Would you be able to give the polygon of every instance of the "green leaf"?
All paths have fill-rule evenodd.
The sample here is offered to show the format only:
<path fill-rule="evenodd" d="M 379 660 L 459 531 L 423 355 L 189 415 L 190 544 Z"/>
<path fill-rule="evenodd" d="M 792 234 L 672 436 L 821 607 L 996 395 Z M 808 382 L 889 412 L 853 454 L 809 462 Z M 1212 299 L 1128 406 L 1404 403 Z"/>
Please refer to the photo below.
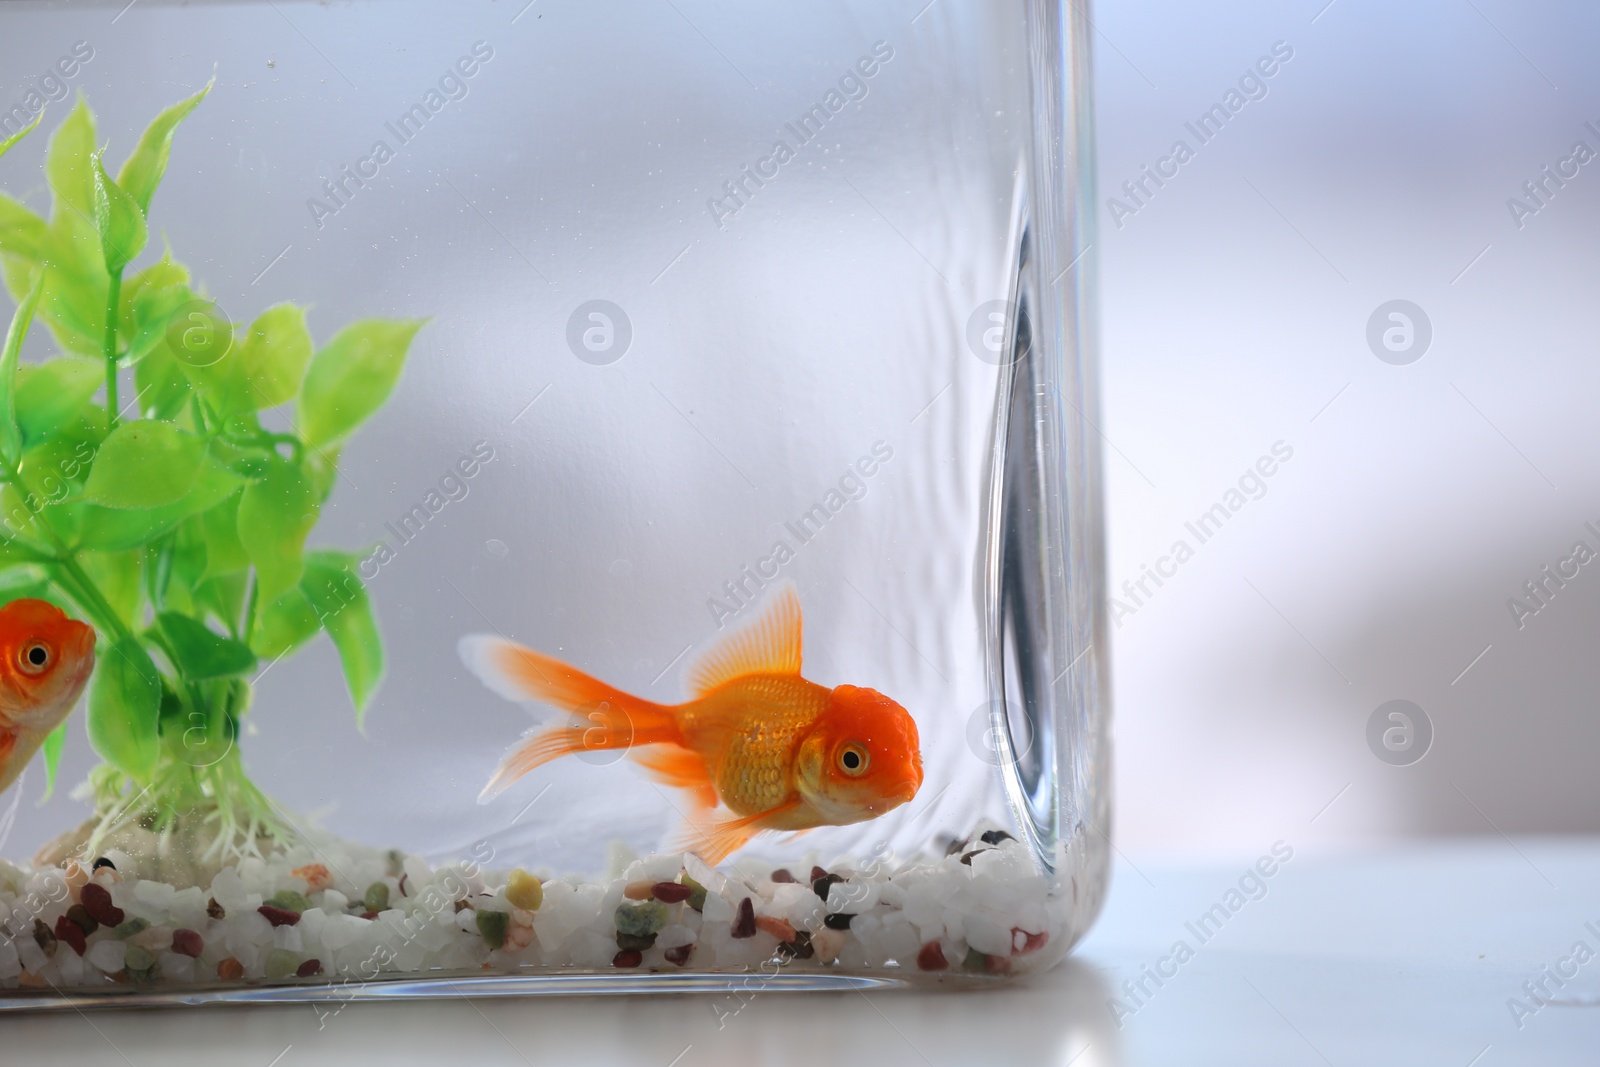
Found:
<path fill-rule="evenodd" d="M 93 233 L 93 181 L 91 177 L 96 140 L 95 121 L 85 99 L 81 94 L 73 109 L 51 137 L 46 156 L 46 176 L 54 194 L 53 219 L 71 216 L 81 221 L 89 232 Z"/>
<path fill-rule="evenodd" d="M 244 611 L 250 576 L 246 570 L 208 578 L 196 584 L 190 592 L 190 598 L 196 609 L 195 613 L 203 618 L 207 611 L 223 626 L 232 629 L 239 624 Z"/>
<path fill-rule="evenodd" d="M 271 408 L 293 400 L 300 389 L 312 356 L 312 340 L 305 323 L 305 308 L 288 304 L 279 304 L 262 313 L 249 328 L 237 353 L 251 390 L 246 399 L 252 411 Z"/>
<path fill-rule="evenodd" d="M 263 659 L 275 659 L 297 648 L 319 631 L 321 624 L 316 612 L 303 591 L 297 586 L 281 596 L 258 607 L 251 645 L 253 651 Z"/>
<path fill-rule="evenodd" d="M 383 674 L 384 660 L 382 643 L 368 595 L 356 571 L 357 557 L 347 553 L 319 551 L 307 554 L 300 586 L 338 651 L 350 695 L 356 710 L 358 727 L 362 724 L 366 708 Z"/>
<path fill-rule="evenodd" d="M 46 272 L 41 270 L 29 293 L 20 303 L 11 320 L 0 356 L 0 457 L 8 467 L 14 467 L 22 457 L 22 435 L 17 418 L 16 382 L 21 348 L 25 339 L 44 286 Z"/>
<path fill-rule="evenodd" d="M 33 120 L 14 134 L 0 142 L 0 156 L 3 156 L 29 133 L 41 123 L 45 111 L 41 110 L 39 114 L 35 116 Z"/>
<path fill-rule="evenodd" d="M 242 480 L 213 457 L 207 456 L 187 495 L 173 503 L 155 508 L 113 508 L 94 505 L 84 505 L 80 532 L 77 536 L 78 547 L 112 551 L 144 545 L 172 529 L 185 519 L 220 503 L 240 488 Z"/>
<path fill-rule="evenodd" d="M 168 251 L 163 259 L 139 272 L 125 282 L 122 291 L 118 329 L 127 349 L 120 360 L 125 364 L 135 364 L 162 345 L 173 314 L 186 305 L 197 300 L 190 287 L 187 269 L 171 259 Z"/>
<path fill-rule="evenodd" d="M 34 507 L 41 511 L 62 537 L 69 539 L 75 535 L 83 506 L 79 498 L 96 452 L 105 435 L 103 412 L 99 405 L 91 403 L 51 434 L 37 440 L 25 436 L 23 458 L 20 467 L 21 483 L 7 486 L 6 492 L 23 487 L 32 494 Z M 8 501 L 6 515 L 13 521 L 20 519 L 14 508 L 22 505 Z"/>
<path fill-rule="evenodd" d="M 38 311 L 59 346 L 66 351 L 97 358 L 103 356 L 105 304 L 109 283 L 94 226 L 75 216 L 63 216 L 44 230 L 38 249 L 38 258 L 2 257 L 0 263 L 7 287 L 18 300 L 34 284 L 34 273 L 41 264 L 50 271 Z"/>
<path fill-rule="evenodd" d="M 303 458 L 305 472 L 319 501 L 324 502 L 330 497 L 337 480 L 338 469 L 337 465 L 341 450 L 339 445 L 325 448 L 309 450 Z"/>
<path fill-rule="evenodd" d="M 233 639 L 217 634 L 195 619 L 177 612 L 167 611 L 157 615 L 156 624 L 165 640 L 165 646 L 176 658 L 176 665 L 186 678 L 196 681 L 242 674 L 254 668 L 257 657 L 247 646 Z"/>
<path fill-rule="evenodd" d="M 239 538 L 237 527 L 239 499 L 235 497 L 202 513 L 198 518 L 206 551 L 206 563 L 201 579 L 206 579 L 247 570 L 251 564 L 251 560 Z"/>
<path fill-rule="evenodd" d="M 85 487 L 84 500 L 101 506 L 117 508 L 152 508 L 174 503 L 186 495 L 195 481 L 206 455 L 206 445 L 202 439 L 169 423 L 153 420 L 137 420 L 119 424 L 101 445 Z"/>
<path fill-rule="evenodd" d="M 275 455 L 268 459 L 265 477 L 245 485 L 237 516 L 237 533 L 256 570 L 260 598 L 272 601 L 294 586 L 302 576 L 305 541 L 316 521 L 319 504 L 308 481 L 297 466 Z"/>
<path fill-rule="evenodd" d="M 0 193 L 0 253 L 20 257 L 29 263 L 36 262 L 41 256 L 41 251 L 48 239 L 48 225 L 43 218 L 13 198 Z"/>
<path fill-rule="evenodd" d="M 173 136 L 179 123 L 191 113 L 208 94 L 215 82 L 214 76 L 199 92 L 163 110 L 144 131 L 134 151 L 123 164 L 118 181 L 146 215 L 155 190 L 163 176 L 169 160 Z"/>
<path fill-rule="evenodd" d="M 218 362 L 185 368 L 192 383 L 207 396 L 213 408 L 223 417 L 275 407 L 291 400 L 298 393 L 312 354 L 312 341 L 305 323 L 305 309 L 291 304 L 279 304 L 262 313 Z"/>
<path fill-rule="evenodd" d="M 75 420 L 104 383 L 104 368 L 93 362 L 77 358 L 60 358 L 43 363 L 19 367 L 16 389 L 17 418 L 25 446 L 33 445 L 62 430 Z"/>
<path fill-rule="evenodd" d="M 98 356 L 103 348 L 108 277 L 94 217 L 95 122 L 82 97 L 50 139 L 45 162 L 45 175 L 52 192 L 52 212 L 48 226 L 14 202 L 0 200 L 0 250 L 10 253 L 2 263 L 7 288 L 17 300 L 31 287 L 39 264 L 49 266 L 49 276 L 38 312 L 63 350 Z"/>
<path fill-rule="evenodd" d="M 304 441 L 316 448 L 341 441 L 381 407 L 397 383 L 412 339 L 426 320 L 371 320 L 362 320 L 341 330 L 312 360 L 301 393 L 298 412 L 299 432 Z"/>
<path fill-rule="evenodd" d="M 147 782 L 154 771 L 159 754 L 158 728 L 161 692 L 158 673 L 146 650 L 136 639 L 126 638 L 111 645 L 99 654 L 90 688 L 87 725 L 90 742 L 102 758 L 137 781 Z"/>
<path fill-rule="evenodd" d="M 181 365 L 164 346 L 157 345 L 135 364 L 135 384 L 143 410 L 147 417 L 158 419 L 171 419 L 185 407 L 191 394 L 190 382 Z"/>
<path fill-rule="evenodd" d="M 46 778 L 46 787 L 38 803 L 42 805 L 51 797 L 58 772 L 59 764 L 64 747 L 68 723 L 64 721 L 45 738 L 41 748 L 44 759 Z"/>
<path fill-rule="evenodd" d="M 141 592 L 141 562 L 139 554 L 124 552 L 81 552 L 78 557 L 81 567 L 123 620 L 133 620 L 139 608 Z"/>
<path fill-rule="evenodd" d="M 105 265 L 109 272 L 119 272 L 141 252 L 149 236 L 143 211 L 139 204 L 106 173 L 101 156 L 97 154 L 93 158 L 94 221 L 100 238 Z"/>
<path fill-rule="evenodd" d="M 18 599 L 29 598 L 46 600 L 70 613 L 76 613 L 76 608 L 62 598 L 40 568 L 32 566 L 9 567 L 0 574 L 0 605 Z"/>
<path fill-rule="evenodd" d="M 120 311 L 119 331 L 127 337 L 137 331 L 134 310 L 128 305 L 142 297 L 174 289 L 189 293 L 190 275 L 186 267 L 171 258 L 171 249 L 166 248 L 161 259 L 125 279 L 122 290 L 124 304 Z"/>

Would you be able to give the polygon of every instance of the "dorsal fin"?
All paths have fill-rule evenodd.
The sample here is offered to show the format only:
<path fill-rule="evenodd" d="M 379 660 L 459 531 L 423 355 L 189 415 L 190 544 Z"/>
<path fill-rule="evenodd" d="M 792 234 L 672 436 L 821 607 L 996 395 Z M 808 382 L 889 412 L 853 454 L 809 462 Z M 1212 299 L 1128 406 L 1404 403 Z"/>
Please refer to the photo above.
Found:
<path fill-rule="evenodd" d="M 776 585 L 764 599 L 751 620 L 719 638 L 691 664 L 687 676 L 689 687 L 696 696 L 703 696 L 736 678 L 752 674 L 799 675 L 802 661 L 802 613 L 798 594 L 792 582 L 785 580 Z"/>

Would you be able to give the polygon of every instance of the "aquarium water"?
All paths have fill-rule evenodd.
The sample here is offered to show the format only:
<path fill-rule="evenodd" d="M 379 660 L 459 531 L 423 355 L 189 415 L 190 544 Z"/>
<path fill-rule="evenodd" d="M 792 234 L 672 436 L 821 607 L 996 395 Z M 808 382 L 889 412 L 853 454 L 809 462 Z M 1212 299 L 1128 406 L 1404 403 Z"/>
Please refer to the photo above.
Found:
<path fill-rule="evenodd" d="M 522 989 L 641 988 L 672 975 L 802 984 L 983 980 L 1054 963 L 1093 921 L 1107 878 L 1108 710 L 1092 342 L 1092 243 L 1076 210 L 1090 168 L 1082 5 L 1013 0 L 809 4 L 496 2 L 8 4 L 0 12 L 0 140 L 39 120 L 0 160 L 0 191 L 43 218 L 52 214 L 51 140 L 84 100 L 109 181 L 160 111 L 213 85 L 176 127 L 129 279 L 171 250 L 208 315 L 233 329 L 216 369 L 246 357 L 250 323 L 280 303 L 302 308 L 316 367 L 342 328 L 373 319 L 412 324 L 393 348 L 398 377 L 350 435 L 317 431 L 388 371 L 365 363 L 256 410 L 272 461 L 300 465 L 321 497 L 303 552 L 339 549 L 349 598 L 312 602 L 315 636 L 270 656 L 253 633 L 234 734 L 210 734 L 196 762 L 235 760 L 264 799 L 264 822 L 220 843 L 204 828 L 206 796 L 164 824 L 130 786 L 109 835 L 105 798 L 84 785 L 104 759 L 84 699 L 69 717 L 49 799 L 42 755 L 0 799 L 0 1003 L 27 1008 L 83 999 L 304 997 L 337 1006 L 374 985 L 464 978 Z M 804 680 L 882 693 L 914 720 L 921 781 L 881 814 L 757 834 L 716 864 L 684 841 L 692 794 L 646 772 L 632 746 L 585 747 L 535 767 L 480 804 L 485 783 L 526 732 L 566 724 L 559 707 L 485 681 L 460 652 L 468 635 L 526 647 L 656 706 L 691 700 L 697 663 L 755 628 L 789 594 L 799 603 Z M 330 640 L 357 594 L 381 637 L 381 665 Z M 20 354 L 23 370 L 64 356 L 48 289 Z M 117 370 L 119 405 L 135 420 L 161 391 L 130 364 Z M 123 594 L 137 630 L 156 616 L 145 562 Z M 251 512 L 235 519 L 257 587 L 271 578 Z M 185 435 L 233 432 L 182 405 L 170 417 Z M 175 380 L 203 398 L 211 380 L 192 358 Z M 180 759 L 184 724 L 167 717 L 161 759 Z M 184 344 L 180 322 L 159 320 L 152 348 Z M 27 264 L 9 269 L 10 309 L 26 295 Z M 83 233 L 107 225 L 88 193 Z M 352 669 L 372 688 L 358 717 Z M 96 671 L 117 653 L 101 632 Z M 231 457 L 240 480 L 269 477 Z"/>

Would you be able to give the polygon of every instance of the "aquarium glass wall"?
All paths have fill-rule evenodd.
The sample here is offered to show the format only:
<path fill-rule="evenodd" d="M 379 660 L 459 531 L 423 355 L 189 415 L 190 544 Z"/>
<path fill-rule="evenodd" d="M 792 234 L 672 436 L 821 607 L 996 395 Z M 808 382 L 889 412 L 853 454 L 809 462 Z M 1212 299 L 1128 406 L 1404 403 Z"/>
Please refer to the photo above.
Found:
<path fill-rule="evenodd" d="M 1079 209 L 1091 168 L 1084 6 L 1036 0 L 781 4 L 495 2 L 7 4 L 0 13 L 0 254 L 8 324 L 0 380 L 0 1007 L 234 998 L 347 1000 L 375 994 L 989 982 L 1054 963 L 1093 921 L 1106 885 L 1109 716 L 1092 315 L 1093 238 Z"/>

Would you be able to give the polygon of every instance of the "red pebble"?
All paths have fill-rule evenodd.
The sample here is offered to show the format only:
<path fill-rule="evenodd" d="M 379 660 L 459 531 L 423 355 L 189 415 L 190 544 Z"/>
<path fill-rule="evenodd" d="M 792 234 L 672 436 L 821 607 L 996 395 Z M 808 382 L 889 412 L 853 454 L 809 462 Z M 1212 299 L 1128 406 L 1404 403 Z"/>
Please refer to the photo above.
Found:
<path fill-rule="evenodd" d="M 943 970 L 948 968 L 949 964 L 938 941 L 932 941 L 922 946 L 917 958 L 918 967 L 924 971 Z"/>
<path fill-rule="evenodd" d="M 82 886 L 80 902 L 90 917 L 102 926 L 113 927 L 121 924 L 125 918 L 125 912 L 113 904 L 111 895 L 106 888 L 96 883 L 90 882 Z"/>
<path fill-rule="evenodd" d="M 756 920 L 751 899 L 747 897 L 742 899 L 737 911 L 736 918 L 730 929 L 730 937 L 738 939 L 753 937 L 757 931 Z"/>
<path fill-rule="evenodd" d="M 669 904 L 679 903 L 688 899 L 692 894 L 690 887 L 674 882 L 657 882 L 651 888 L 651 892 L 656 899 Z"/>
<path fill-rule="evenodd" d="M 794 883 L 798 881 L 793 874 L 787 869 L 781 868 L 772 872 L 770 880 L 775 883 Z"/>
<path fill-rule="evenodd" d="M 819 866 L 813 866 L 809 880 L 813 883 L 822 878 L 827 877 L 828 872 Z"/>
<path fill-rule="evenodd" d="M 631 968 L 639 966 L 642 962 L 642 953 L 638 950 L 624 950 L 618 952 L 613 959 L 613 966 L 620 968 Z"/>
<path fill-rule="evenodd" d="M 1034 934 L 1019 928 L 1012 928 L 1013 950 L 1015 954 L 1026 954 L 1042 948 L 1048 941 L 1048 932 Z"/>
<path fill-rule="evenodd" d="M 299 913 L 289 909 L 280 908 L 269 904 L 263 904 L 256 910 L 265 917 L 273 927 L 297 925 L 301 917 Z"/>
<path fill-rule="evenodd" d="M 172 940 L 172 951 L 176 954 L 183 955 L 193 958 L 197 958 L 203 953 L 204 943 L 202 936 L 194 930 L 180 928 L 173 931 Z"/>
<path fill-rule="evenodd" d="M 86 952 L 86 938 L 82 928 L 63 915 L 57 919 L 54 930 L 57 939 L 70 945 L 80 957 Z"/>
<path fill-rule="evenodd" d="M 242 978 L 244 974 L 244 967 L 237 958 L 229 957 L 219 962 L 217 969 L 217 974 L 220 979 L 227 980 L 236 980 Z"/>
<path fill-rule="evenodd" d="M 692 943 L 664 950 L 663 956 L 667 961 L 679 966 L 686 966 L 694 947 Z"/>
<path fill-rule="evenodd" d="M 297 977 L 304 978 L 312 977 L 321 973 L 322 967 L 318 959 L 313 958 L 307 960 L 300 965 L 296 972 Z"/>

